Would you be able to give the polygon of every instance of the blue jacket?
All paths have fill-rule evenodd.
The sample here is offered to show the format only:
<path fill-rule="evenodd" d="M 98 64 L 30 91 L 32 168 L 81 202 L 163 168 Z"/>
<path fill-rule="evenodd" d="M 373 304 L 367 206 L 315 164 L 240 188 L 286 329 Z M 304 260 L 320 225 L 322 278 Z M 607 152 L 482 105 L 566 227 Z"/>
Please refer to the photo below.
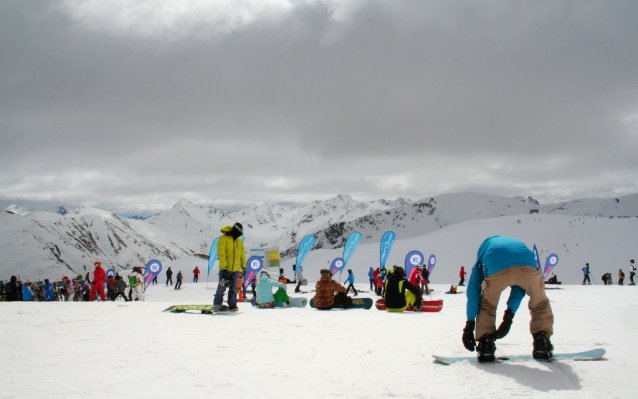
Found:
<path fill-rule="evenodd" d="M 374 274 L 373 276 L 374 270 L 375 269 L 370 269 L 368 273 L 369 278 L 370 280 L 374 280 Z"/>
<path fill-rule="evenodd" d="M 22 289 L 22 293 L 23 301 L 28 301 L 32 300 L 33 296 L 33 294 L 30 288 L 26 285 L 24 285 Z"/>
<path fill-rule="evenodd" d="M 286 285 L 283 283 L 270 279 L 266 274 L 262 274 L 259 278 L 258 282 L 256 286 L 257 304 L 264 304 L 274 302 L 274 297 L 272 291 L 272 287 L 277 287 L 285 289 Z"/>
<path fill-rule="evenodd" d="M 354 284 L 354 275 L 353 273 L 349 273 L 349 275 L 345 282 L 346 283 L 350 284 Z"/>
<path fill-rule="evenodd" d="M 467 296 L 467 321 L 474 321 L 478 313 L 482 290 L 481 285 L 485 277 L 496 273 L 509 267 L 524 265 L 528 265 L 532 267 L 536 267 L 536 262 L 534 254 L 525 244 L 516 239 L 507 237 L 494 236 L 485 240 L 480 247 L 478 251 L 476 263 L 473 267 L 466 294 Z M 507 304 L 508 309 L 515 313 L 526 293 L 521 287 L 513 286 Z"/>
<path fill-rule="evenodd" d="M 45 286 L 45 301 L 52 301 L 53 291 L 52 283 L 51 282 L 47 282 Z"/>

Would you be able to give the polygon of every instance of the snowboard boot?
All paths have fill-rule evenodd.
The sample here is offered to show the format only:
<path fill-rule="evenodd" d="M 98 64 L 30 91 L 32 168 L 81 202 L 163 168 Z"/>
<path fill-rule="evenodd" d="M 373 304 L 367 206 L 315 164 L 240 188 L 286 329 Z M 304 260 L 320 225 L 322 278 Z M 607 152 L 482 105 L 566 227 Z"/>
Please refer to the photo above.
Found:
<path fill-rule="evenodd" d="M 495 360 L 495 352 L 496 348 L 495 343 L 495 338 L 493 334 L 484 334 L 479 340 L 478 344 L 476 348 L 477 354 L 477 358 L 479 362 L 491 362 Z"/>
<path fill-rule="evenodd" d="M 545 331 L 540 331 L 532 335 L 534 339 L 533 348 L 533 359 L 546 360 L 553 358 L 553 346 L 550 340 Z"/>
<path fill-rule="evenodd" d="M 235 311 L 235 312 L 239 310 L 237 305 L 233 305 L 235 306 L 229 306 L 228 309 L 230 311 Z"/>
<path fill-rule="evenodd" d="M 230 310 L 228 309 L 230 308 L 226 305 L 214 305 L 213 307 L 213 311 L 218 312 L 222 312 Z"/>

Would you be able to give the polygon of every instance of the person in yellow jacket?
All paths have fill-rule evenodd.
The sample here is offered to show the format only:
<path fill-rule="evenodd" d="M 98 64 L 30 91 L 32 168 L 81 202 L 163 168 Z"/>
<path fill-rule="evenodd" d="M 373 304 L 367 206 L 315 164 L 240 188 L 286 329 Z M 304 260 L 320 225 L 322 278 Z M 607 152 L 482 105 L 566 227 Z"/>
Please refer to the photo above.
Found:
<path fill-rule="evenodd" d="M 246 267 L 246 260 L 243 240 L 241 237 L 243 234 L 243 227 L 241 223 L 236 223 L 232 226 L 227 225 L 222 227 L 221 231 L 223 234 L 219 239 L 217 245 L 217 254 L 219 261 L 219 283 L 214 297 L 213 308 L 214 311 L 225 311 L 229 310 L 238 311 L 237 302 L 238 279 L 241 274 L 245 273 Z M 222 304 L 224 294 L 228 287 L 228 306 Z"/>

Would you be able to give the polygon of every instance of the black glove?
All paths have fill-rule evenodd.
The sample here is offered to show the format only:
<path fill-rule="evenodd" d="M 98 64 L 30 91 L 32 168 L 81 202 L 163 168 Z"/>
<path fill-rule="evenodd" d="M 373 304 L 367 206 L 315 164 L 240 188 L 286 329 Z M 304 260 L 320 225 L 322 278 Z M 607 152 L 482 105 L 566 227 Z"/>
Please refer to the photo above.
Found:
<path fill-rule="evenodd" d="M 420 312 L 423 306 L 423 302 L 418 300 L 412 305 L 413 309 L 417 312 Z"/>
<path fill-rule="evenodd" d="M 462 338 L 463 344 L 468 351 L 475 351 L 476 342 L 474 336 L 475 321 L 467 321 L 464 329 L 463 330 L 463 336 Z"/>
<path fill-rule="evenodd" d="M 495 335 L 496 339 L 500 339 L 504 337 L 508 334 L 509 331 L 513 321 L 514 313 L 509 309 L 508 308 L 505 312 L 504 317 L 502 322 L 495 333 Z"/>
<path fill-rule="evenodd" d="M 225 269 L 222 269 L 220 273 L 220 285 L 227 288 L 228 287 L 230 287 L 231 283 L 231 276 L 229 272 Z"/>

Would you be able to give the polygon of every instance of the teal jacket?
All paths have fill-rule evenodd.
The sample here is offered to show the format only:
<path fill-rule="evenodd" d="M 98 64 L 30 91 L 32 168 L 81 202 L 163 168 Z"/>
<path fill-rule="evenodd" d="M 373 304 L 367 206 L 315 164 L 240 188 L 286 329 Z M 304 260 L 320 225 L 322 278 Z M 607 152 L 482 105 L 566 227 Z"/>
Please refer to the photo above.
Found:
<path fill-rule="evenodd" d="M 278 282 L 270 279 L 267 275 L 264 274 L 260 276 L 256 286 L 257 303 L 262 304 L 274 302 L 274 297 L 272 291 L 272 287 L 277 287 L 285 289 L 286 285 L 283 283 Z"/>
<path fill-rule="evenodd" d="M 478 251 L 476 263 L 473 267 L 466 294 L 467 296 L 467 321 L 474 321 L 478 313 L 482 291 L 481 285 L 485 277 L 496 273 L 509 267 L 524 265 L 536 267 L 536 262 L 534 254 L 525 244 L 518 240 L 507 237 L 494 236 L 485 240 L 480 247 Z M 515 313 L 526 293 L 521 287 L 513 286 L 507 304 L 508 309 Z"/>

